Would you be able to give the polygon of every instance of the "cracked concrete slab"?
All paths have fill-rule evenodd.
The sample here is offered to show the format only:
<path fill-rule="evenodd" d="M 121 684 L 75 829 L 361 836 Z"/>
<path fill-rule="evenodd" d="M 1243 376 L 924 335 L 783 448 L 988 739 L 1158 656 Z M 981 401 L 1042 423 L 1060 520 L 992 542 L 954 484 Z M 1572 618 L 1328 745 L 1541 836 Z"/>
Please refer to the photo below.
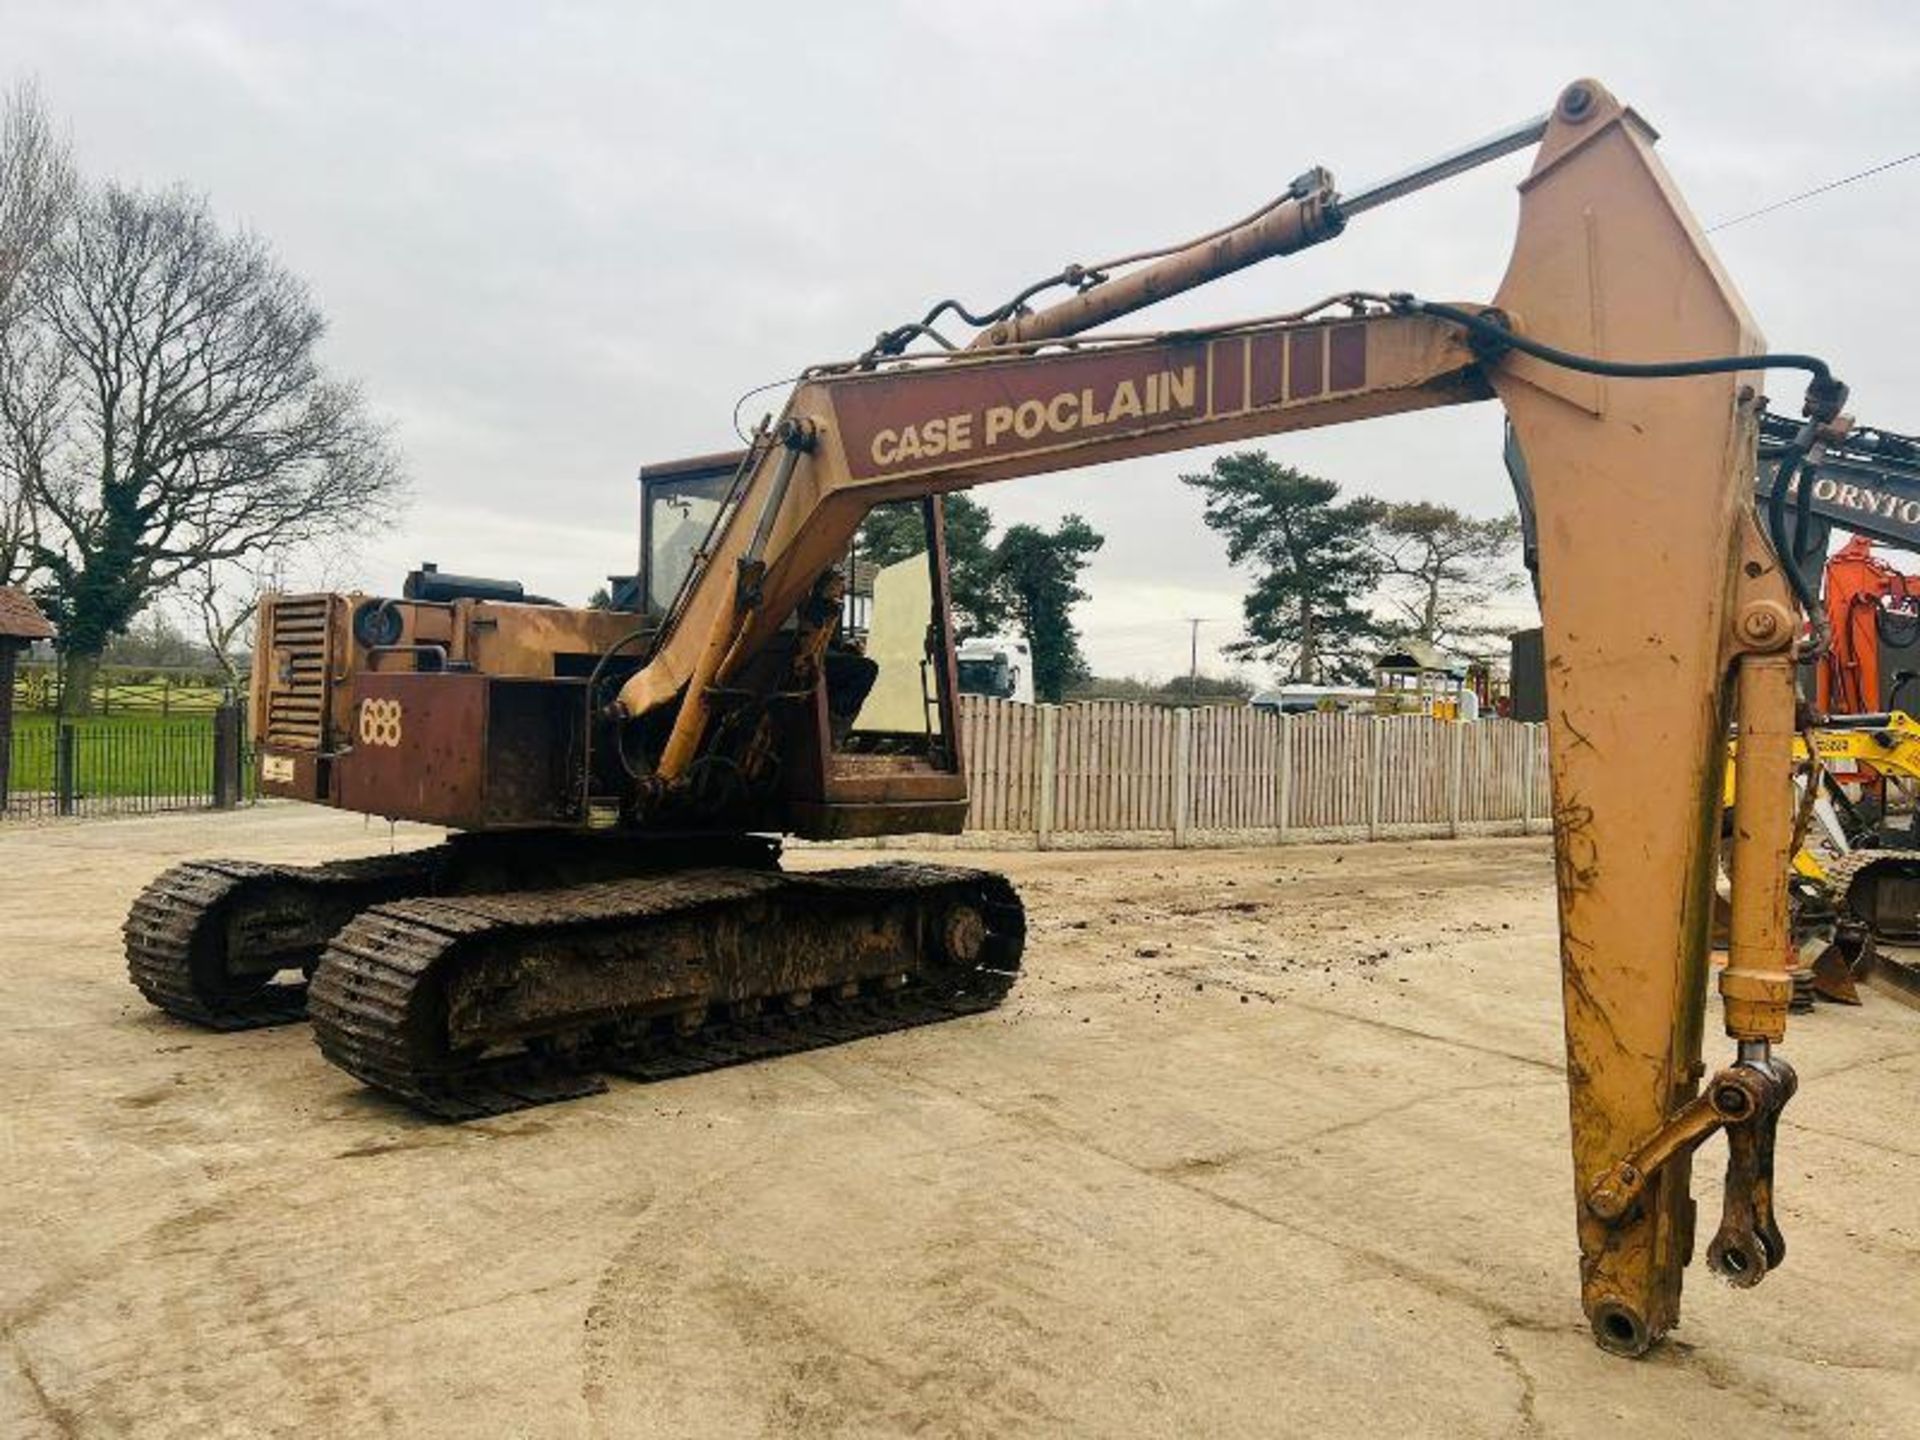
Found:
<path fill-rule="evenodd" d="M 369 1095 L 320 1059 L 303 1028 L 208 1036 L 153 1015 L 124 980 L 116 928 L 133 893 L 164 864 L 195 854 L 322 859 L 434 838 L 321 812 L 271 806 L 240 814 L 0 830 L 0 1423 L 6 1435 L 1168 1435 L 1731 1436 L 1920 1434 L 1919 1013 L 1879 999 L 1798 1022 L 1789 1049 L 1805 1080 L 1782 1131 L 1781 1200 L 1790 1260 L 1758 1291 L 1731 1292 L 1696 1267 L 1674 1341 L 1640 1364 L 1595 1351 L 1578 1314 L 1549 853 L 1544 841 L 1471 841 L 1239 851 L 973 855 L 1014 875 L 1032 914 L 1027 977 L 999 1013 L 651 1087 L 616 1080 L 606 1095 L 459 1128 L 428 1124 Z M 1715 1146 L 1696 1169 L 1703 1214 L 1718 1206 Z M 845 858 L 804 849 L 802 867 Z"/>

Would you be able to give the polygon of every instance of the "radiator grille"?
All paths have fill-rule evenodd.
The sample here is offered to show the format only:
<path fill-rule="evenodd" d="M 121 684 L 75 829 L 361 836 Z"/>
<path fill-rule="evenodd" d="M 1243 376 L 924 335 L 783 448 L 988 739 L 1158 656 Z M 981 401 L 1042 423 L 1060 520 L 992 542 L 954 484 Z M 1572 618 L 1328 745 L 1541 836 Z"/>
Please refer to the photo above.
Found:
<path fill-rule="evenodd" d="M 270 745 L 317 750 L 324 749 L 331 597 L 324 595 L 275 597 L 270 613 L 270 644 L 273 663 L 268 691 L 265 740 Z"/>

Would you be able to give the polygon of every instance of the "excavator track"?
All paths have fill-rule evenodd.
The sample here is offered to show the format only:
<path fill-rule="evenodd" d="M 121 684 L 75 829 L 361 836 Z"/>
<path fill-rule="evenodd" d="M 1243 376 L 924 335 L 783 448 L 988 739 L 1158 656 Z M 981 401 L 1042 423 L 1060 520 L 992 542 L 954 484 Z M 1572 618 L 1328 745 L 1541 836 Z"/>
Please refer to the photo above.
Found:
<path fill-rule="evenodd" d="M 152 1004 L 172 1015 L 216 1030 L 233 1031 L 297 1022 L 305 1016 L 307 983 L 276 980 L 282 971 L 312 968 L 330 935 L 357 910 L 428 887 L 446 846 L 303 867 L 234 860 L 193 861 L 175 865 L 151 882 L 135 900 L 122 927 L 131 981 Z"/>
<path fill-rule="evenodd" d="M 316 1039 L 326 1057 L 359 1079 L 434 1117 L 461 1121 L 601 1091 L 600 1071 L 652 1081 L 821 1046 L 994 1008 L 1015 982 L 1024 940 L 1024 911 L 1011 885 L 997 874 L 951 867 L 895 863 L 824 872 L 708 868 L 542 891 L 404 900 L 378 905 L 355 917 L 330 943 L 313 980 L 309 1003 Z"/>
<path fill-rule="evenodd" d="M 1920 850 L 1904 849 L 1862 848 L 1835 859 L 1822 858 L 1821 867 L 1834 894 L 1842 903 L 1846 900 L 1857 878 L 1864 872 L 1879 866 L 1903 869 L 1910 875 L 1920 877 Z M 1920 927 L 1920 914 L 1914 918 L 1915 927 Z"/>
<path fill-rule="evenodd" d="M 1838 907 L 1853 918 L 1836 929 L 1834 951 L 1851 978 L 1871 979 L 1910 1004 L 1920 1005 L 1920 849 L 1861 849 L 1823 866 Z"/>
<path fill-rule="evenodd" d="M 171 1015 L 216 1030 L 231 1031 L 297 1022 L 306 1016 L 308 982 L 277 978 L 295 969 L 310 976 L 331 937 L 362 909 L 410 896 L 511 892 L 666 872 L 691 865 L 727 865 L 749 870 L 771 869 L 777 862 L 779 844 L 765 837 L 746 835 L 667 835 L 638 840 L 518 831 L 499 835 L 458 835 L 443 843 L 409 851 L 300 867 L 230 859 L 179 863 L 159 876 L 136 899 L 123 926 L 129 974 L 146 999 Z"/>

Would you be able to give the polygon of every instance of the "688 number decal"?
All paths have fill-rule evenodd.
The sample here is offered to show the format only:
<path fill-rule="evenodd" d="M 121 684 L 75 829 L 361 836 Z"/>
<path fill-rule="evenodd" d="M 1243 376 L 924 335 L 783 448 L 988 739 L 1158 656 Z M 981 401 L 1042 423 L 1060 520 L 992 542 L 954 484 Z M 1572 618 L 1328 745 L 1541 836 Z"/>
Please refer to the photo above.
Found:
<path fill-rule="evenodd" d="M 398 700 L 381 698 L 362 699 L 359 711 L 358 733 L 361 743 L 372 746 L 397 747 L 402 739 L 402 706 Z"/>

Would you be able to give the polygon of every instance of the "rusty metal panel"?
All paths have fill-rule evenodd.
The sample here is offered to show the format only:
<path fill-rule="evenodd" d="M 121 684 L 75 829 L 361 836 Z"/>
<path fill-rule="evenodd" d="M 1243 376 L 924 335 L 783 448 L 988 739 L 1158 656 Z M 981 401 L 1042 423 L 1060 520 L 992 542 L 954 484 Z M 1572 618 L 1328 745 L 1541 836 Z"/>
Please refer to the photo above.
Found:
<path fill-rule="evenodd" d="M 824 796 L 829 803 L 885 804 L 961 800 L 966 798 L 965 774 L 937 767 L 924 757 L 915 756 L 874 756 L 837 753 L 830 758 Z"/>
<path fill-rule="evenodd" d="M 651 623 L 630 612 L 477 601 L 454 601 L 456 645 L 452 656 L 492 675 L 534 678 L 586 675 L 600 656 L 625 640 L 630 654 L 635 631 Z"/>
<path fill-rule="evenodd" d="M 1288 336 L 1287 399 L 1293 401 L 1312 399 L 1320 395 L 1324 389 L 1322 369 L 1325 350 L 1325 331 L 1315 327 L 1294 332 Z"/>
<path fill-rule="evenodd" d="M 340 796 L 346 808 L 374 814 L 466 827 L 476 826 L 484 817 L 487 677 L 479 674 L 360 673 L 352 682 L 350 752 L 340 758 Z"/>
<path fill-rule="evenodd" d="M 336 761 L 341 805 L 354 810 L 471 830 L 572 823 L 579 814 L 578 750 L 585 691 L 581 682 L 531 680 L 463 672 L 363 672 L 353 677 L 350 749 Z"/>
<path fill-rule="evenodd" d="M 1283 399 L 1284 353 L 1285 339 L 1281 333 L 1267 332 L 1254 335 L 1251 340 L 1249 405 L 1256 409 L 1278 404 Z"/>
<path fill-rule="evenodd" d="M 1248 340 L 1241 336 L 1235 336 L 1213 342 L 1210 347 L 1211 362 L 1209 386 L 1211 414 L 1217 417 L 1241 413 L 1247 408 Z"/>
<path fill-rule="evenodd" d="M 489 685 L 485 782 L 489 826 L 568 824 L 582 819 L 585 756 L 586 684 L 584 680 L 534 681 L 495 677 Z"/>
<path fill-rule="evenodd" d="M 1356 325 L 1334 326 L 1329 333 L 1329 367 L 1328 386 L 1332 392 L 1361 389 L 1367 382 L 1367 343 L 1365 326 Z"/>

